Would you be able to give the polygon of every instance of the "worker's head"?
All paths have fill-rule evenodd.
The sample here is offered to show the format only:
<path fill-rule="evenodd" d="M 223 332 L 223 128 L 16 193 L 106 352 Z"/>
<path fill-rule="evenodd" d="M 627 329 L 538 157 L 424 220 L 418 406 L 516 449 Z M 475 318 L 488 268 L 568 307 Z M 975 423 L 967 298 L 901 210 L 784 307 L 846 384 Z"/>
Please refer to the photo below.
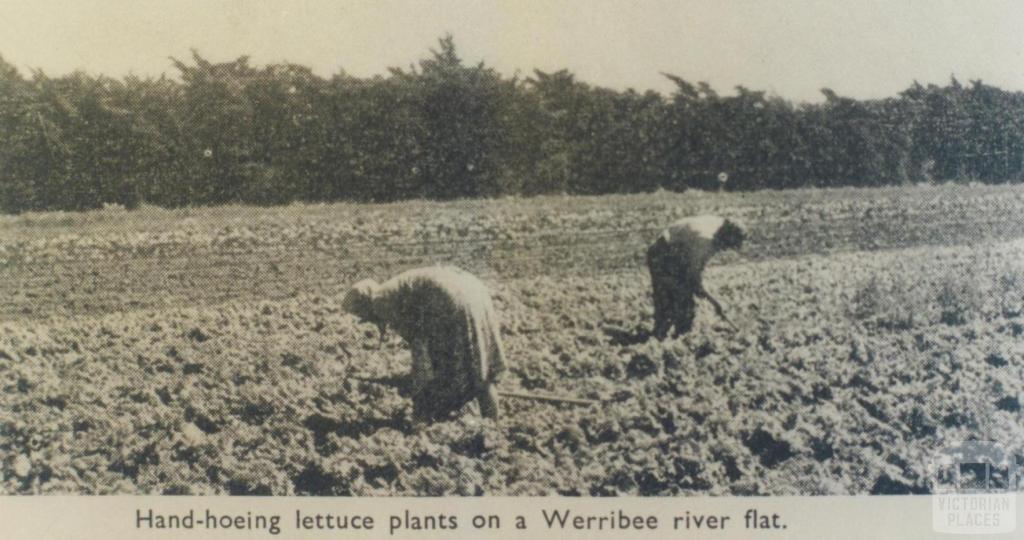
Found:
<path fill-rule="evenodd" d="M 730 219 L 726 219 L 715 233 L 713 237 L 713 242 L 717 250 L 737 249 L 741 247 L 746 237 L 743 227 Z"/>
<path fill-rule="evenodd" d="M 345 295 L 342 301 L 342 307 L 345 311 L 354 315 L 364 321 L 372 322 L 376 322 L 373 309 L 373 300 L 380 286 L 373 280 L 367 279 L 358 282 L 353 285 Z"/>

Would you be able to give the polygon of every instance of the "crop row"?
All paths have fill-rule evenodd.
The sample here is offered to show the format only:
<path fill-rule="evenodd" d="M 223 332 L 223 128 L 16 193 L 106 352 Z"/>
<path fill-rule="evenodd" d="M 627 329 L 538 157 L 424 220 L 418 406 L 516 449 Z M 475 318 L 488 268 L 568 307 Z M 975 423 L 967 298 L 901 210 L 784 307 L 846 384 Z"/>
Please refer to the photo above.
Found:
<path fill-rule="evenodd" d="M 304 294 L 278 301 L 238 301 L 192 308 L 146 309 L 98 316 L 0 323 L 0 484 L 6 493 L 516 494 L 808 494 L 927 493 L 929 456 L 947 444 L 988 433 L 1024 448 L 1024 352 L 1022 348 L 1024 279 L 1014 262 L 1024 257 L 1024 243 L 811 256 L 723 265 L 708 271 L 708 283 L 741 329 L 735 333 L 702 310 L 692 334 L 663 341 L 646 340 L 651 314 L 646 276 L 639 268 L 588 276 L 531 277 L 491 281 L 511 367 L 501 387 L 596 399 L 602 405 L 588 408 L 505 400 L 505 415 L 497 423 L 468 415 L 427 426 L 413 424 L 402 376 L 408 370 L 408 352 L 397 338 L 379 345 L 376 330 L 341 312 L 336 294 Z"/>

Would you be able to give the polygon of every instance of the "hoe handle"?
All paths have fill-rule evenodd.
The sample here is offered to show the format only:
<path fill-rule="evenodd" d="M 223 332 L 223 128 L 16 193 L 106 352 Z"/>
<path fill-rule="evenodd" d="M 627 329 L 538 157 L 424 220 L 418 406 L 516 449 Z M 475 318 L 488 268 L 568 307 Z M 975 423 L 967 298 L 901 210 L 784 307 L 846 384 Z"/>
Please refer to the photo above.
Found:
<path fill-rule="evenodd" d="M 586 406 L 597 404 L 598 402 L 594 400 L 583 399 L 558 396 L 543 395 L 521 392 L 501 390 L 497 390 L 497 393 L 502 396 L 537 401 L 559 403 L 565 403 L 577 405 Z"/>

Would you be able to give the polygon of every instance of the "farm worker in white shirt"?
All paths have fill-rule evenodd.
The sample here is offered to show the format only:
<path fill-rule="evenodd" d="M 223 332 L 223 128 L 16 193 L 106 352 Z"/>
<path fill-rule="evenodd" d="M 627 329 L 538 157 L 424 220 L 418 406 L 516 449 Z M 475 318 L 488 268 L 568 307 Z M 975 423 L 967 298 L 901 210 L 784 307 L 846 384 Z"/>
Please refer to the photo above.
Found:
<path fill-rule="evenodd" d="M 487 287 L 474 276 L 458 268 L 438 266 L 408 270 L 381 284 L 366 279 L 353 285 L 343 300 L 343 308 L 363 320 L 377 324 L 383 334 L 389 326 L 408 343 L 412 353 L 411 385 L 415 417 L 428 421 L 443 418 L 460 409 L 471 400 L 477 399 L 482 417 L 497 419 L 499 415 L 499 401 L 493 384 L 506 367 L 498 322 Z"/>
<path fill-rule="evenodd" d="M 702 282 L 702 273 L 709 259 L 722 250 L 740 248 L 745 238 L 745 233 L 739 225 L 722 217 L 710 215 L 702 215 L 682 219 L 674 223 L 661 233 L 647 251 L 646 259 L 651 276 L 654 302 L 654 334 L 659 340 L 666 337 L 670 328 L 675 327 L 674 335 L 686 334 L 691 328 L 695 313 L 697 296 L 702 297 L 711 302 L 718 315 L 728 322 L 722 307 L 704 288 Z"/>

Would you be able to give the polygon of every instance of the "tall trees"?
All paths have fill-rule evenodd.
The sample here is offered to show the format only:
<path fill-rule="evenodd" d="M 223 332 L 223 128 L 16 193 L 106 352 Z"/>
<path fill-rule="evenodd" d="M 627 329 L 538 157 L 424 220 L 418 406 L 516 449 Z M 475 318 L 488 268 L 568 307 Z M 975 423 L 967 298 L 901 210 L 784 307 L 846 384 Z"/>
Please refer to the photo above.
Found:
<path fill-rule="evenodd" d="M 47 153 L 43 121 L 37 111 L 33 90 L 13 66 L 0 57 L 0 212 L 18 212 L 40 207 L 39 192 L 51 172 L 51 160 Z"/>
<path fill-rule="evenodd" d="M 451 35 L 440 40 L 440 47 L 431 57 L 420 62 L 420 71 L 416 73 L 394 72 L 409 86 L 417 89 L 417 111 L 422 122 L 423 136 L 421 143 L 422 153 L 418 161 L 423 178 L 421 195 L 433 198 L 473 197 L 502 192 L 495 184 L 502 162 L 502 150 L 506 146 L 504 129 L 500 122 L 502 109 L 506 104 L 502 86 L 511 83 L 501 80 L 497 73 L 481 64 L 473 67 L 465 67 L 458 56 Z"/>
<path fill-rule="evenodd" d="M 180 78 L 113 78 L 77 73 L 55 78 L 38 71 L 26 78 L 0 57 L 0 211 L 93 208 L 112 201 L 129 206 L 142 201 L 165 206 L 233 203 L 276 204 L 291 201 L 390 201 L 411 198 L 451 198 L 564 192 L 585 194 L 716 187 L 719 172 L 729 174 L 729 189 L 786 188 L 804 186 L 875 185 L 937 180 L 1021 181 L 1024 177 L 1024 93 L 1004 91 L 975 80 L 964 86 L 954 78 L 945 86 L 915 84 L 894 98 L 858 101 L 825 89 L 822 104 L 797 104 L 741 86 L 728 96 L 668 73 L 675 87 L 670 95 L 596 87 L 579 80 L 569 71 L 535 72 L 528 78 L 504 77 L 485 64 L 466 65 L 448 35 L 420 63 L 366 79 L 340 73 L 326 80 L 305 67 L 288 63 L 255 67 L 245 57 L 217 64 L 195 53 L 186 61 L 172 60 Z"/>

